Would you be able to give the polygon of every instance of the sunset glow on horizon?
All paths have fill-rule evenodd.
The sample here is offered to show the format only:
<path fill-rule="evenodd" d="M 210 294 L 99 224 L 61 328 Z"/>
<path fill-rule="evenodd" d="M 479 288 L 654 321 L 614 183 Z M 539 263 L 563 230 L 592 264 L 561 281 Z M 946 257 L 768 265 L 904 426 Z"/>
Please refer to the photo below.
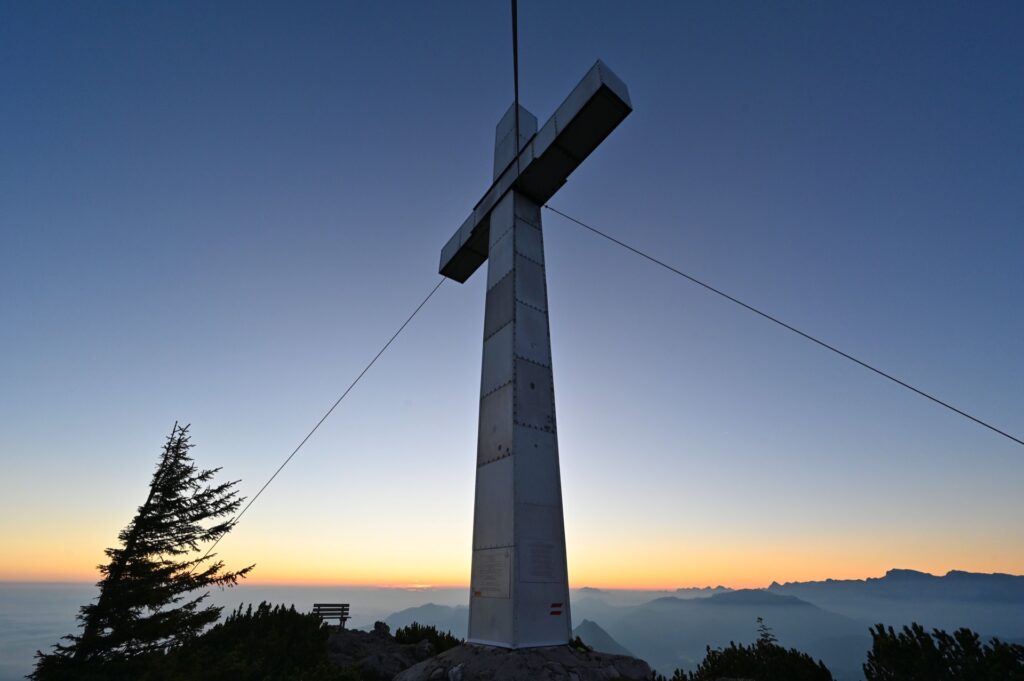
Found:
<path fill-rule="evenodd" d="M 570 549 L 570 585 L 574 588 L 586 587 L 632 590 L 668 590 L 722 586 L 733 588 L 764 588 L 774 581 L 780 582 L 878 578 L 891 569 L 910 569 L 942 576 L 951 570 L 988 573 L 1014 573 L 1019 562 L 1024 560 L 1024 549 L 1018 549 L 1013 559 L 1003 562 L 975 559 L 979 547 L 969 545 L 958 548 L 960 559 L 949 559 L 949 551 L 921 546 L 911 551 L 901 551 L 891 545 L 892 555 L 900 554 L 905 557 L 892 563 L 879 556 L 865 557 L 858 554 L 864 545 L 830 546 L 819 555 L 800 546 L 763 548 L 765 552 L 752 558 L 749 545 L 729 549 L 722 546 L 691 552 L 682 547 L 635 547 L 633 555 L 641 558 L 635 562 L 602 550 L 580 550 L 578 558 Z M 310 554 L 256 560 L 256 569 L 243 583 L 257 585 L 340 586 L 401 589 L 468 588 L 468 549 L 448 556 L 438 555 L 413 570 L 404 567 L 397 551 L 364 556 L 364 560 L 347 559 L 337 551 L 312 558 Z M 94 546 L 79 545 L 27 556 L 5 553 L 0 559 L 0 581 L 63 582 L 96 582 L 100 577 L 95 567 L 104 557 Z M 226 547 L 222 555 L 230 568 L 253 562 L 243 556 L 260 554 L 258 548 Z"/>

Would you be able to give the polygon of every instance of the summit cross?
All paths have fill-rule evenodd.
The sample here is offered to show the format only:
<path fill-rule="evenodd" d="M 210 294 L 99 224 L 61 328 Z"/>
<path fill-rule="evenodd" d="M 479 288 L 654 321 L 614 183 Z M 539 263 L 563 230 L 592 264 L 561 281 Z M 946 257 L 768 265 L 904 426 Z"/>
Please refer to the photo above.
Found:
<path fill-rule="evenodd" d="M 564 645 L 571 641 L 571 624 L 541 221 L 541 209 L 580 164 L 632 110 L 626 85 L 598 60 L 539 131 L 536 118 L 525 109 L 513 104 L 496 127 L 493 184 L 442 250 L 439 272 L 462 284 L 487 260 L 488 264 L 478 439 L 468 642 L 510 648 Z"/>

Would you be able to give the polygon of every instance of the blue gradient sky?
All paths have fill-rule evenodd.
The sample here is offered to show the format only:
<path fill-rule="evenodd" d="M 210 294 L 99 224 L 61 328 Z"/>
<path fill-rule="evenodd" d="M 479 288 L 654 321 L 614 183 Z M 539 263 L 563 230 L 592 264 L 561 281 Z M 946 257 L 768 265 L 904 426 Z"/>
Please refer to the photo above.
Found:
<path fill-rule="evenodd" d="M 143 496 L 159 446 L 175 419 L 192 423 L 197 459 L 255 491 L 434 283 L 439 250 L 489 184 L 495 123 L 512 100 L 507 3 L 7 3 L 0 11 L 0 494 L 0 579 L 86 579 Z M 520 7 L 521 101 L 544 121 L 597 57 L 628 83 L 636 110 L 572 177 L 551 203 L 1017 434 L 1024 432 L 1024 8 L 1018 3 L 524 3 Z M 574 585 L 669 586 L 875 575 L 890 567 L 1024 572 L 1024 450 L 546 213 L 546 246 L 570 572 Z M 483 307 L 482 276 L 462 286 L 449 282 L 222 545 L 225 559 L 258 563 L 255 580 L 391 584 L 460 584 L 468 575 Z"/>

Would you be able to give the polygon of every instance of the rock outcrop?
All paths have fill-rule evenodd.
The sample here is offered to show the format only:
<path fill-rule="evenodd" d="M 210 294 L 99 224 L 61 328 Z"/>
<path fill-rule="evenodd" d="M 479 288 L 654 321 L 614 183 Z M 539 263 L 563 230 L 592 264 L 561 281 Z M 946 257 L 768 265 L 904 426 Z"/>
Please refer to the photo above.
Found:
<path fill-rule="evenodd" d="M 631 657 L 582 650 L 568 646 L 519 649 L 514 650 L 468 644 L 464 644 L 418 663 L 397 675 L 394 681 L 647 681 L 654 679 L 654 673 L 645 662 Z"/>
<path fill-rule="evenodd" d="M 328 656 L 332 663 L 340 667 L 355 669 L 367 676 L 384 680 L 391 680 L 400 672 L 434 655 L 435 651 L 430 642 L 425 640 L 415 644 L 400 644 L 392 637 L 386 624 L 378 622 L 373 632 L 342 629 L 331 634 L 328 640 Z"/>

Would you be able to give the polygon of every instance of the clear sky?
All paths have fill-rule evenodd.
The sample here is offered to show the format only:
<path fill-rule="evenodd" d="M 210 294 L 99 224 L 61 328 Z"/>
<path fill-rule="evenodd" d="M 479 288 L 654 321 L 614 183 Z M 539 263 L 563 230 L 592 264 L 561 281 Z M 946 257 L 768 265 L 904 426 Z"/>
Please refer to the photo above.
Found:
<path fill-rule="evenodd" d="M 439 250 L 490 183 L 494 126 L 512 99 L 508 4 L 472 3 L 4 3 L 0 17 L 0 579 L 94 579 L 94 567 L 142 500 L 160 446 L 175 420 L 192 423 L 196 459 L 255 491 L 436 281 Z M 1020 436 L 1024 429 L 1024 9 L 1020 3 L 558 3 L 520 2 L 521 102 L 544 121 L 597 58 L 605 60 L 630 87 L 635 111 L 579 169 L 551 203 Z M 1024 572 L 1024 449 L 545 213 L 550 306 L 570 575 L 574 586 L 668 587 L 879 575 L 889 567 Z M 365 584 L 465 584 L 468 579 L 484 285 L 480 273 L 464 285 L 447 284 L 221 545 L 229 563 L 258 563 L 253 581 Z"/>

